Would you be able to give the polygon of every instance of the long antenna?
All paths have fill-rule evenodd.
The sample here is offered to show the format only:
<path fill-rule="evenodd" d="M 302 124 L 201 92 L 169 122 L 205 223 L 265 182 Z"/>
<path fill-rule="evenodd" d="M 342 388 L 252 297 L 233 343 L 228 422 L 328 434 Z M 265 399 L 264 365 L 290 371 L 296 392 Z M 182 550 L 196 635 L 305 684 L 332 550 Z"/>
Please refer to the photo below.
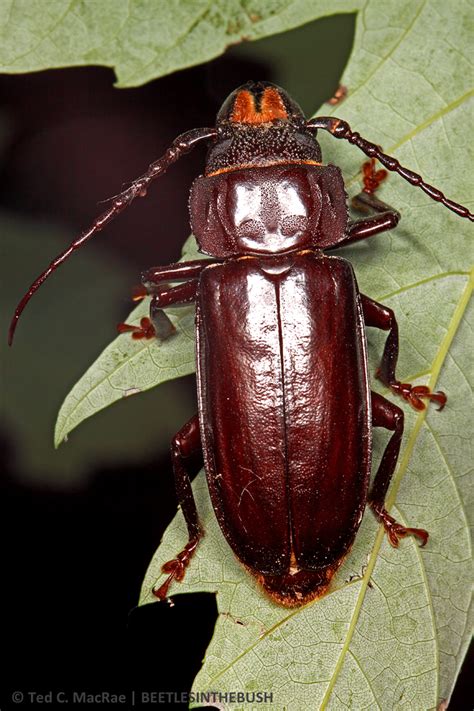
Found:
<path fill-rule="evenodd" d="M 317 117 L 306 122 L 307 128 L 315 130 L 322 129 L 327 131 L 337 138 L 344 139 L 355 145 L 368 156 L 376 159 L 389 170 L 397 173 L 411 184 L 419 187 L 432 199 L 439 202 L 459 216 L 474 221 L 474 214 L 470 212 L 468 208 L 446 198 L 440 190 L 426 183 L 420 175 L 402 166 L 397 159 L 384 153 L 380 147 L 366 140 L 357 132 L 353 131 L 347 122 L 334 117 Z"/>
<path fill-rule="evenodd" d="M 165 172 L 168 167 L 192 149 L 200 141 L 215 137 L 216 133 L 216 128 L 202 128 L 191 130 L 177 137 L 161 158 L 150 164 L 145 174 L 133 181 L 129 187 L 114 198 L 110 208 L 97 217 L 90 227 L 86 230 L 63 252 L 52 261 L 46 270 L 39 275 L 31 285 L 17 306 L 9 328 L 8 343 L 12 344 L 18 321 L 27 303 L 42 284 L 73 252 L 81 247 L 110 222 L 121 212 L 130 205 L 136 197 L 144 197 L 151 182 Z"/>

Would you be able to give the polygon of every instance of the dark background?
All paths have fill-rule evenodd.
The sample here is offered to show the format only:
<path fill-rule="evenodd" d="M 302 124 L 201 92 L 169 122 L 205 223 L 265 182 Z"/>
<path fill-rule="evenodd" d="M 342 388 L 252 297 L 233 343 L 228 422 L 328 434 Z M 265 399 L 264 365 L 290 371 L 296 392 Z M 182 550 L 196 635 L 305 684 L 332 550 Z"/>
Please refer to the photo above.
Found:
<path fill-rule="evenodd" d="M 0 516 L 3 542 L 1 628 L 6 686 L 1 708 L 15 708 L 10 699 L 11 691 L 67 691 L 188 690 L 201 664 L 217 615 L 215 597 L 207 594 L 176 596 L 174 608 L 159 603 L 135 610 L 145 569 L 177 507 L 167 445 L 171 436 L 197 410 L 192 376 L 117 404 L 82 425 L 56 453 L 51 443 L 56 411 L 73 384 L 115 335 L 115 325 L 132 309 L 128 295 L 142 268 L 177 260 L 188 231 L 187 197 L 191 181 L 202 169 L 205 148 L 199 148 L 175 166 L 144 201 L 139 201 L 52 278 L 29 306 L 19 327 L 14 350 L 4 355 L 2 369 L 5 411 L 0 429 L 2 463 Z M 355 17 L 345 14 L 313 23 L 290 33 L 233 48 L 214 62 L 166 77 L 136 89 L 113 89 L 114 73 L 106 68 L 76 68 L 0 78 L 0 224 L 6 270 L 2 300 L 2 334 L 18 299 L 35 276 L 102 210 L 97 202 L 119 192 L 124 182 L 139 175 L 150 162 L 160 155 L 175 136 L 191 127 L 212 125 L 219 106 L 230 91 L 249 79 L 267 79 L 283 85 L 310 115 L 335 91 L 351 50 Z M 468 681 L 461 678 L 449 708 L 462 710 Z"/>

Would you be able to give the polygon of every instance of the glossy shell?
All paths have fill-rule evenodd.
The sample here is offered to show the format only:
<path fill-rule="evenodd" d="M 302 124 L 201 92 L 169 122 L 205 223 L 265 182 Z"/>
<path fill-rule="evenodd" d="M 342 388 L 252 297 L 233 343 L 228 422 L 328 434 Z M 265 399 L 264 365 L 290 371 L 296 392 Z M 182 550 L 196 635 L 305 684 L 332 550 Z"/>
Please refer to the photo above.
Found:
<path fill-rule="evenodd" d="M 297 604 L 322 592 L 353 542 L 366 504 L 371 454 L 371 419 L 364 330 L 356 281 L 349 262 L 308 250 L 279 257 L 244 257 L 206 268 L 201 277 L 197 304 L 198 390 L 201 433 L 211 499 L 222 530 L 237 556 L 283 604 Z"/>

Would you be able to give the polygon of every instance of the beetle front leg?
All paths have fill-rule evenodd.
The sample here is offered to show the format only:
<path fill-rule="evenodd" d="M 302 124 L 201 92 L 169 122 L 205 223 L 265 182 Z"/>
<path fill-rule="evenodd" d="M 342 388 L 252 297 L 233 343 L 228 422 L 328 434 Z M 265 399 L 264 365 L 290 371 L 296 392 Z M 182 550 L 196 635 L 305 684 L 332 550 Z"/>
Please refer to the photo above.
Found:
<path fill-rule="evenodd" d="M 174 326 L 162 309 L 171 305 L 184 305 L 195 300 L 198 280 L 203 269 L 217 260 L 202 259 L 176 263 L 164 266 L 154 267 L 142 273 L 141 280 L 144 288 L 138 290 L 133 300 L 138 300 L 148 294 L 152 295 L 150 307 L 150 317 L 142 317 L 139 327 L 124 323 L 118 324 L 119 333 L 131 332 L 134 339 L 149 339 L 156 336 L 159 340 L 164 340 L 175 332 Z M 174 282 L 178 281 L 186 282 L 170 288 L 169 281 Z"/>
<path fill-rule="evenodd" d="M 196 279 L 174 287 L 164 284 L 160 286 L 154 287 L 150 304 L 150 317 L 143 317 L 140 322 L 139 326 L 123 323 L 118 324 L 117 329 L 119 333 L 131 332 L 133 339 L 150 339 L 155 337 L 159 340 L 164 340 L 173 334 L 176 330 L 170 319 L 162 309 L 170 305 L 185 305 L 195 300 L 198 281 Z"/>
<path fill-rule="evenodd" d="M 165 563 L 162 567 L 162 571 L 170 575 L 158 589 L 153 589 L 153 594 L 160 599 L 165 599 L 168 594 L 168 589 L 173 580 L 182 581 L 187 567 L 196 550 L 198 544 L 203 535 L 203 530 L 199 522 L 194 496 L 192 490 L 189 469 L 189 458 L 202 449 L 198 417 L 196 414 L 173 438 L 171 446 L 172 458 L 177 498 L 186 522 L 189 538 L 188 542 L 181 552 L 173 559 Z"/>
<path fill-rule="evenodd" d="M 367 326 L 389 331 L 385 345 L 380 367 L 376 370 L 376 377 L 396 394 L 402 397 L 416 410 L 420 411 L 426 408 L 421 398 L 432 400 L 439 404 L 438 410 L 442 410 L 447 401 L 447 397 L 443 391 L 432 392 L 428 386 L 414 386 L 409 383 L 401 383 L 396 376 L 396 368 L 399 350 L 398 325 L 393 310 L 361 294 L 361 299 L 364 319 Z"/>
<path fill-rule="evenodd" d="M 386 177 L 388 171 L 382 170 L 375 171 L 375 159 L 363 164 L 363 190 L 352 199 L 352 205 L 358 212 L 367 213 L 367 217 L 350 222 L 347 229 L 346 237 L 335 246 L 338 248 L 365 239 L 396 227 L 400 219 L 400 213 L 392 207 L 380 200 L 375 194 L 376 190 Z"/>
<path fill-rule="evenodd" d="M 372 392 L 372 423 L 374 427 L 382 427 L 393 432 L 384 452 L 371 489 L 368 498 L 368 502 L 377 519 L 382 523 L 392 546 L 397 547 L 400 539 L 408 535 L 413 535 L 419 538 L 423 547 L 427 542 L 430 535 L 423 529 L 405 527 L 397 522 L 393 517 L 389 515 L 384 505 L 387 492 L 398 458 L 404 426 L 404 415 L 402 410 L 379 394 Z"/>

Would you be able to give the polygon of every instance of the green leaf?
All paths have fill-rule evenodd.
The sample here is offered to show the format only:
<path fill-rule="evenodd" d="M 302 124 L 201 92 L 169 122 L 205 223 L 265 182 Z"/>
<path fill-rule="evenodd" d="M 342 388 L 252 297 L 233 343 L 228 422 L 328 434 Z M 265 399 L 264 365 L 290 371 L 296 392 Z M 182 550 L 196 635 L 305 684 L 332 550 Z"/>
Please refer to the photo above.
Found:
<path fill-rule="evenodd" d="M 392 175 L 381 190 L 381 198 L 401 210 L 403 218 L 398 229 L 344 251 L 356 268 L 361 290 L 395 310 L 400 325 L 401 351 L 398 372 L 403 381 L 425 383 L 448 392 L 448 405 L 441 414 L 432 407 L 417 415 L 404 405 L 406 424 L 403 447 L 387 502 L 399 522 L 428 529 L 431 537 L 426 549 L 419 549 L 414 540 L 405 539 L 398 550 L 392 549 L 368 512 L 354 546 L 334 580 L 331 592 L 320 600 L 290 611 L 268 601 L 232 554 L 214 518 L 202 472 L 194 484 L 198 508 L 206 533 L 182 583 L 172 585 L 171 594 L 204 591 L 216 592 L 219 612 L 215 633 L 192 691 L 272 691 L 274 699 L 260 709 L 432 709 L 450 696 L 472 632 L 471 582 L 472 568 L 468 519 L 472 517 L 472 481 L 467 477 L 472 456 L 472 309 L 467 309 L 472 287 L 469 274 L 472 257 L 472 226 L 428 199 L 423 193 Z M 467 5 L 459 4 L 455 13 L 442 1 L 369 2 L 359 12 L 353 55 L 341 82 L 349 87 L 349 99 L 332 111 L 444 192 L 449 197 L 468 206 L 472 149 L 466 140 L 472 128 L 472 106 L 469 30 L 473 23 Z M 179 552 L 188 539 L 182 515 L 179 511 L 166 533 L 144 580 L 141 603 L 152 602 L 151 588 L 164 582 L 160 566 Z M 355 148 L 321 135 L 325 157 L 343 168 L 350 194 L 359 191 L 361 155 Z M 378 364 L 386 334 L 371 330 L 368 336 L 371 372 Z M 374 461 L 377 465 L 387 440 L 387 433 L 374 431 Z M 228 704 L 227 708 L 242 708 L 242 704 Z"/>
<path fill-rule="evenodd" d="M 70 432 L 82 422 L 106 407 L 124 398 L 141 393 L 169 380 L 191 374 L 195 369 L 194 341 L 194 307 L 168 308 L 167 312 L 177 331 L 172 337 L 161 343 L 156 340 L 132 340 L 129 334 L 120 335 L 107 347 L 71 390 L 60 409 L 56 423 L 54 439 L 56 448 L 65 440 Z M 138 324 L 143 316 L 147 315 L 149 310 L 149 298 L 142 301 L 132 312 L 127 319 L 127 323 Z M 189 238 L 183 248 L 183 259 L 189 260 L 204 257 L 197 253 L 194 238 Z"/>
<path fill-rule="evenodd" d="M 328 0 L 323 2 L 275 0 L 187 0 L 183 2 L 179 0 L 107 0 L 72 3 L 68 0 L 31 0 L 27 2 L 0 0 L 0 71 L 14 73 L 33 71 L 65 66 L 104 65 L 114 68 L 121 87 L 137 86 L 174 71 L 208 61 L 223 53 L 227 47 L 243 41 L 254 40 L 293 28 L 334 12 L 333 3 Z M 340 11 L 356 9 L 359 2 L 340 2 Z"/>

